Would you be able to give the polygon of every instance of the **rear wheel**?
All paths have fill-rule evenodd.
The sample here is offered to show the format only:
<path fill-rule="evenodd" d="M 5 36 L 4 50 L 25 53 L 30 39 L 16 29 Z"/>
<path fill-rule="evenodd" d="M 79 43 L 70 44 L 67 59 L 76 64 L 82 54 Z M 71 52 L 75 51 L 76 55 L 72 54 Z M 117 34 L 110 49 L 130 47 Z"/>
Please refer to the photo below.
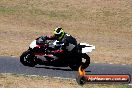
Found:
<path fill-rule="evenodd" d="M 69 65 L 69 67 L 73 70 L 77 71 L 82 64 L 82 69 L 85 69 L 89 66 L 90 62 L 90 57 L 86 54 L 82 54 L 82 57 L 79 61 L 79 63 Z"/>
<path fill-rule="evenodd" d="M 26 50 L 28 51 L 23 52 L 21 56 L 20 57 L 20 62 L 25 66 L 33 67 L 37 64 L 35 62 L 35 57 L 32 55 L 31 55 L 30 51 Z"/>
<path fill-rule="evenodd" d="M 69 65 L 69 66 L 72 70 L 77 71 L 78 70 L 80 65 L 75 64 L 73 65 Z"/>
<path fill-rule="evenodd" d="M 82 69 L 85 69 L 89 66 L 90 62 L 90 58 L 87 54 L 83 54 L 82 57 Z"/>

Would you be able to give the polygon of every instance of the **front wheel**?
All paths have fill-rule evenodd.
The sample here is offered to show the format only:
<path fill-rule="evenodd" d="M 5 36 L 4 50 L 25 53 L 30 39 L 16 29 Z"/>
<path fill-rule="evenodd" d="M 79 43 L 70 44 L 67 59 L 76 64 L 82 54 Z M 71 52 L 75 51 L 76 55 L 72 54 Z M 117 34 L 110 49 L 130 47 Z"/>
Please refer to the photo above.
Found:
<path fill-rule="evenodd" d="M 79 61 L 79 63 L 69 65 L 69 67 L 73 70 L 77 71 L 82 64 L 82 69 L 85 69 L 89 66 L 90 62 L 90 57 L 86 54 L 82 54 L 82 56 Z"/>
<path fill-rule="evenodd" d="M 31 55 L 30 51 L 26 50 L 28 51 L 23 52 L 21 56 L 20 57 L 20 62 L 25 66 L 33 67 L 37 64 L 35 62 L 35 57 L 32 55 Z"/>

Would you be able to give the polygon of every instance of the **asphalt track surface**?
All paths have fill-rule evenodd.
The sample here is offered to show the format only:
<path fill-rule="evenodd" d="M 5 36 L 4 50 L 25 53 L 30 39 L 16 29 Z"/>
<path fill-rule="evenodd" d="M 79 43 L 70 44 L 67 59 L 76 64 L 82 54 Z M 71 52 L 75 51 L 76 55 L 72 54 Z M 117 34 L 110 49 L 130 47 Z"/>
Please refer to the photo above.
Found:
<path fill-rule="evenodd" d="M 78 72 L 73 71 L 68 67 L 57 67 L 47 66 L 41 65 L 43 66 L 38 65 L 34 67 L 30 67 L 24 66 L 19 62 L 19 57 L 2 56 L 0 56 L 0 73 L 10 73 L 17 74 L 32 75 L 36 75 L 45 76 L 56 77 L 67 78 L 71 78 L 75 79 L 76 77 L 76 73 Z M 91 63 L 89 67 L 86 69 L 86 73 L 89 74 L 127 74 L 131 75 L 131 79 L 132 77 L 132 65 L 128 65 L 112 64 L 107 64 L 95 63 Z M 132 85 L 132 80 L 131 83 Z"/>

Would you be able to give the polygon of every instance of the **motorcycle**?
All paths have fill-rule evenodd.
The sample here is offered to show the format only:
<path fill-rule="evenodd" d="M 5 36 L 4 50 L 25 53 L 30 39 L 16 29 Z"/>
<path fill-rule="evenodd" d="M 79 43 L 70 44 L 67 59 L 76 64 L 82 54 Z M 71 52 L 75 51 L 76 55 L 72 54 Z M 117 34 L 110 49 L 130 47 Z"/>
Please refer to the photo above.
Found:
<path fill-rule="evenodd" d="M 20 57 L 20 62 L 25 66 L 33 67 L 38 64 L 39 65 L 51 66 L 58 67 L 69 67 L 73 70 L 78 70 L 79 66 L 82 65 L 83 69 L 87 68 L 89 66 L 90 62 L 90 58 L 88 54 L 86 53 L 93 51 L 91 50 L 95 49 L 95 46 L 84 43 L 80 43 L 76 46 L 75 46 L 77 50 L 76 51 L 78 52 L 70 53 L 64 53 L 63 50 L 59 49 L 64 44 L 60 44 L 60 42 L 56 40 L 43 40 L 42 37 L 38 37 L 37 39 L 33 40 L 33 41 L 30 45 L 28 50 L 24 51 Z"/>

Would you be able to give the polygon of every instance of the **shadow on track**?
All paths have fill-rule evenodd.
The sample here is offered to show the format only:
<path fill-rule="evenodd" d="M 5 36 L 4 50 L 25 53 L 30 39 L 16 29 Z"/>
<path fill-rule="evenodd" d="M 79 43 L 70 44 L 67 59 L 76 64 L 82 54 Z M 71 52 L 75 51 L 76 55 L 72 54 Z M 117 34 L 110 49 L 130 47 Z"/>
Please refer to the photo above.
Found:
<path fill-rule="evenodd" d="M 35 67 L 36 68 L 42 68 L 49 69 L 56 70 L 69 71 L 73 71 L 73 70 L 66 68 L 53 67 L 46 67 L 42 66 L 44 67 L 37 67 L 39 66 Z"/>
<path fill-rule="evenodd" d="M 56 70 L 69 71 L 73 71 L 73 70 L 69 68 L 65 68 L 55 67 L 51 67 L 47 66 L 49 67 L 45 66 L 41 67 L 37 66 L 34 68 L 40 68 L 49 69 Z M 90 71 L 84 71 L 87 72 L 92 72 Z"/>

